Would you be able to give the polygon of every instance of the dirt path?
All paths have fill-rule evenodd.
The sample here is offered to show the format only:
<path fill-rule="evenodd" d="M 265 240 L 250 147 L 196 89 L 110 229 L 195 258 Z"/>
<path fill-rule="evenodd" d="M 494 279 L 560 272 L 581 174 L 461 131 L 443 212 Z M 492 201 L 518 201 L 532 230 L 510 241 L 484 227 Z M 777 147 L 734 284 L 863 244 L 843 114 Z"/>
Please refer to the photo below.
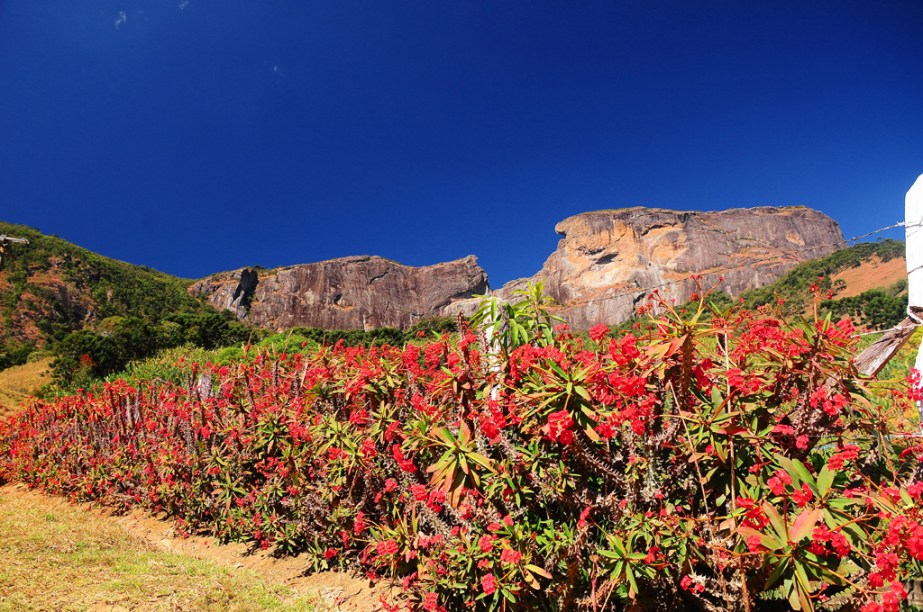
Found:
<path fill-rule="evenodd" d="M 0 555 L 16 548 L 24 559 L 27 555 L 23 551 L 31 545 L 37 557 L 44 557 L 42 546 L 51 551 L 61 548 L 60 542 L 36 542 L 39 536 L 26 533 L 38 517 L 54 517 L 54 522 L 72 524 L 68 543 L 77 537 L 73 532 L 89 537 L 99 531 L 115 531 L 115 537 L 127 542 L 126 546 L 162 552 L 172 557 L 196 559 L 219 567 L 233 579 L 252 580 L 253 575 L 269 585 L 277 585 L 294 594 L 299 605 L 284 606 L 280 609 L 303 609 L 304 597 L 309 597 L 316 610 L 350 612 L 381 611 L 380 597 L 398 596 L 400 590 L 384 584 L 371 585 L 368 581 L 338 572 L 324 572 L 304 577 L 305 561 L 296 557 L 274 559 L 261 551 L 251 554 L 244 544 L 221 545 L 211 538 L 196 536 L 185 538 L 175 537 L 172 524 L 138 511 L 121 516 L 114 516 L 85 504 L 73 505 L 62 499 L 32 491 L 23 485 L 8 485 L 0 488 L 0 511 L 7 522 L 6 514 L 23 518 L 22 537 L 25 543 L 7 541 L 17 536 L 6 533 L 0 545 Z M 17 609 L 16 604 L 9 608 L 4 607 L 4 582 L 12 584 L 6 590 L 11 592 L 13 599 L 5 603 L 15 603 L 16 591 L 22 591 L 41 569 L 27 567 L 20 574 L 0 573 L 0 609 Z M 54 604 L 53 609 L 88 609 L 100 612 L 128 609 L 124 606 L 100 605 L 65 601 L 65 605 Z M 132 600 L 129 609 L 177 609 L 172 606 L 146 606 Z M 262 604 L 253 600 L 253 609 L 279 609 L 275 604 Z M 108 560 L 104 565 L 121 566 L 132 562 Z M 145 560 L 149 564 L 170 564 L 161 560 Z M 78 565 L 68 569 L 78 576 L 81 569 Z M 112 534 L 108 534 L 101 540 L 112 539 Z M 63 565 L 73 562 L 65 557 Z M 103 576 L 102 580 L 121 577 Z M 180 603 L 177 608 L 187 607 Z"/>

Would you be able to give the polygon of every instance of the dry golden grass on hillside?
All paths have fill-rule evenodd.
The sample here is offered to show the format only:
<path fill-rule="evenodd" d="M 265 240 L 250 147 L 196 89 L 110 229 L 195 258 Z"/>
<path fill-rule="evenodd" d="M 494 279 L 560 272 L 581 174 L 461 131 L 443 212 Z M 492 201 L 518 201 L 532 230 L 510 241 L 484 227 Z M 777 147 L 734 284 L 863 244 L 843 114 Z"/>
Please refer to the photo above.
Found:
<path fill-rule="evenodd" d="M 869 260 L 864 262 L 858 267 L 846 269 L 830 277 L 832 281 L 843 280 L 846 284 L 846 288 L 836 293 L 835 298 L 841 298 L 855 296 L 869 290 L 888 287 L 907 277 L 906 260 L 900 256 L 885 262 L 877 255 L 873 255 Z"/>
<path fill-rule="evenodd" d="M 52 358 L 46 358 L 41 360 L 11 367 L 0 371 L 0 419 L 19 408 L 22 402 L 35 390 L 50 381 L 51 377 L 50 365 Z"/>

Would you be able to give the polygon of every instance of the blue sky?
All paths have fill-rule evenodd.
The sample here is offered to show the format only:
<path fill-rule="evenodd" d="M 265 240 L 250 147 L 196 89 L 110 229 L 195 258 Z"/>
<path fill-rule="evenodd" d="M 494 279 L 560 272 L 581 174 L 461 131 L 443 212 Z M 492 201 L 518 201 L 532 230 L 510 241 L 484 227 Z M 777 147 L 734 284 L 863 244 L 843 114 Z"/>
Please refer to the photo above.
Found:
<path fill-rule="evenodd" d="M 712 210 L 743 206 L 806 204 L 838 219 L 847 237 L 896 222 L 903 216 L 903 196 L 923 167 L 923 2 L 779 1 L 774 2 L 430 0 L 309 1 L 169 0 L 1 0 L 0 13 L 0 220 L 28 224 L 109 256 L 190 278 L 247 265 L 279 266 L 355 254 L 378 254 L 418 266 L 476 253 L 494 285 L 535 272 L 557 243 L 554 223 L 582 211 L 640 205 L 689 210 Z"/>

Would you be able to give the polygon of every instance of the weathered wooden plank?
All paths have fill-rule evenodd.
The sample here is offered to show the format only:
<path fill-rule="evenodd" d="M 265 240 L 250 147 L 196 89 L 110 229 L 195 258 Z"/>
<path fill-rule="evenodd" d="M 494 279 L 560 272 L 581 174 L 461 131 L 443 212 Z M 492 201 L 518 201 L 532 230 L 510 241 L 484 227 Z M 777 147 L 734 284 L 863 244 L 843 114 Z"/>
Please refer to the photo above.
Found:
<path fill-rule="evenodd" d="M 854 363 L 861 374 L 868 376 L 875 376 L 912 336 L 917 324 L 909 315 L 897 326 L 886 332 L 877 340 L 856 357 Z"/>

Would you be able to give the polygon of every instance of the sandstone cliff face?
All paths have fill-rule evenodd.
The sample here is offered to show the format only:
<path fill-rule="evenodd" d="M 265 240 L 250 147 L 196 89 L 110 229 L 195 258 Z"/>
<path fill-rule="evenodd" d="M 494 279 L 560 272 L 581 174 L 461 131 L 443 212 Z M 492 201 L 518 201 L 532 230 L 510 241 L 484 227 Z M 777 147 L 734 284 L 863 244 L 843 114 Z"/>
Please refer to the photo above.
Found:
<path fill-rule="evenodd" d="M 252 295 L 234 297 L 244 270 L 239 270 L 213 275 L 195 283 L 190 288 L 191 294 L 205 297 L 215 308 L 232 310 L 241 320 L 248 317 L 255 325 L 279 330 L 296 326 L 307 326 L 331 329 L 369 329 L 379 327 L 408 327 L 422 318 L 456 313 L 452 306 L 487 290 L 487 277 L 474 256 L 426 267 L 409 267 L 377 256 L 355 256 L 270 270 L 258 270 Z"/>
<path fill-rule="evenodd" d="M 563 237 L 540 271 L 530 279 L 513 280 L 496 293 L 507 300 L 530 280 L 544 282 L 546 293 L 554 297 L 562 306 L 559 312 L 573 328 L 585 329 L 599 323 L 614 324 L 628 319 L 650 294 L 647 288 L 659 287 L 660 294 L 679 303 L 685 302 L 695 290 L 695 284 L 689 280 L 692 274 L 702 274 L 704 286 L 710 286 L 723 276 L 722 290 L 733 295 L 747 289 L 769 284 L 799 263 L 827 255 L 845 245 L 837 223 L 825 215 L 805 207 L 759 207 L 715 212 L 692 212 L 642 208 L 633 208 L 583 213 L 561 221 L 555 228 Z"/>

